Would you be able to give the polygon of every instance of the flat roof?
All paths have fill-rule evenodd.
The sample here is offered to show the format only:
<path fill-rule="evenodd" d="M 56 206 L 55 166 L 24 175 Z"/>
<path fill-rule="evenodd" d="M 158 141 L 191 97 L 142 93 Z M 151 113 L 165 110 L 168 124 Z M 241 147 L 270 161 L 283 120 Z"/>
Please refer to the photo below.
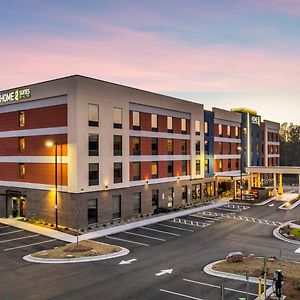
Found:
<path fill-rule="evenodd" d="M 300 176 L 300 166 L 271 166 L 267 167 L 263 166 L 253 166 L 249 167 L 246 167 L 246 171 L 249 172 L 254 173 L 277 174 L 295 174 L 293 175 L 299 174 Z"/>

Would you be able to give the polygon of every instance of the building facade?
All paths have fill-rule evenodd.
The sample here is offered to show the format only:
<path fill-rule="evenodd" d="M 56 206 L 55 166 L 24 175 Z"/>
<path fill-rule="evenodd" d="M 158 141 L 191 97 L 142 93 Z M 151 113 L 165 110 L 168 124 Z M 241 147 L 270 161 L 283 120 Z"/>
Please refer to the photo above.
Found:
<path fill-rule="evenodd" d="M 232 112 L 216 108 L 205 112 L 202 104 L 196 103 L 90 78 L 76 75 L 0 92 L 0 217 L 15 217 L 38 218 L 54 224 L 57 220 L 54 213 L 58 212 L 58 224 L 74 228 L 82 227 L 97 223 L 101 224 L 142 215 L 151 214 L 158 207 L 178 208 L 198 204 L 217 195 L 217 178 L 237 176 L 240 172 L 241 154 L 238 150 L 240 143 L 245 148 L 247 138 L 243 136 L 245 120 L 244 112 Z M 255 161 L 275 164 L 279 156 L 279 149 L 277 140 L 278 124 L 266 120 L 259 128 L 259 155 Z"/>

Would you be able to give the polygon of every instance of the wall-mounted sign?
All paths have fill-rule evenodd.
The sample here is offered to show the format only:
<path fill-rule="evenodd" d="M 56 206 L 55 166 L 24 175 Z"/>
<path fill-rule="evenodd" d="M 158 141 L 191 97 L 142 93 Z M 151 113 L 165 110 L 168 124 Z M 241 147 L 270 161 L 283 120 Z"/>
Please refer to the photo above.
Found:
<path fill-rule="evenodd" d="M 29 99 L 31 96 L 31 89 L 27 88 L 28 89 L 18 89 L 11 92 L 0 94 L 0 103 L 17 102 L 18 102 L 23 99 Z"/>
<path fill-rule="evenodd" d="M 261 123 L 260 116 L 251 116 L 251 122 L 252 124 L 256 124 L 256 125 L 260 126 Z"/>

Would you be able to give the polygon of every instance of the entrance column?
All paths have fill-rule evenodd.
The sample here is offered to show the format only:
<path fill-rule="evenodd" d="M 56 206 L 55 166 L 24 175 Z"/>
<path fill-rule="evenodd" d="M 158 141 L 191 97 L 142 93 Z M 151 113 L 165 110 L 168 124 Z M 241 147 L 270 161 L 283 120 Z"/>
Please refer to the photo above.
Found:
<path fill-rule="evenodd" d="M 261 176 L 260 175 L 262 174 L 258 173 L 257 176 L 257 187 L 260 188 L 261 186 Z"/>
<path fill-rule="evenodd" d="M 237 183 L 235 179 L 234 180 L 234 199 L 236 199 L 237 191 Z M 300 178 L 300 177 L 299 176 L 299 178 Z"/>
<path fill-rule="evenodd" d="M 282 174 L 279 174 L 279 183 L 278 190 L 278 194 L 281 195 L 283 194 L 282 179 Z"/>
<path fill-rule="evenodd" d="M 277 196 L 277 188 L 276 177 L 276 173 L 274 173 L 273 176 L 273 185 L 274 183 L 273 188 L 274 196 Z"/>
<path fill-rule="evenodd" d="M 248 178 L 248 191 L 250 192 L 251 191 L 252 181 L 253 175 L 254 174 L 250 173 L 250 178 Z"/>

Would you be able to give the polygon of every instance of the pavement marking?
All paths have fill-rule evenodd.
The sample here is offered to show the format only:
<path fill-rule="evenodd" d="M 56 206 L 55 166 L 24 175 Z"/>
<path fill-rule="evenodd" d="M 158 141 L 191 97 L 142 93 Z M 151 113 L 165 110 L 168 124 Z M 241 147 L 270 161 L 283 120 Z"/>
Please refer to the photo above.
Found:
<path fill-rule="evenodd" d="M 213 223 L 216 221 L 211 218 L 209 218 L 201 216 L 195 214 L 193 215 L 189 215 L 196 218 L 207 220 L 205 221 L 209 223 Z"/>
<path fill-rule="evenodd" d="M 203 299 L 191 296 L 188 295 L 175 292 L 163 289 L 160 289 L 160 291 L 166 293 L 175 295 L 180 296 L 186 298 L 197 300 L 203 300 Z"/>
<path fill-rule="evenodd" d="M 160 270 L 160 272 L 155 274 L 155 276 L 160 276 L 168 274 L 172 274 L 173 270 L 174 269 L 167 269 L 163 270 Z"/>
<path fill-rule="evenodd" d="M 157 223 L 155 225 L 163 226 L 164 227 L 176 229 L 189 232 L 194 232 L 194 230 L 183 228 L 176 226 L 169 225 Z"/>
<path fill-rule="evenodd" d="M 144 226 L 140 227 L 141 228 L 152 231 L 166 234 L 176 236 L 182 236 L 179 234 L 173 233 L 165 231 L 155 229 L 147 227 L 142 227 Z"/>
<path fill-rule="evenodd" d="M 185 279 L 182 280 L 188 282 L 192 283 L 196 283 L 195 284 L 207 286 L 220 289 L 221 287 L 217 285 L 209 284 L 210 283 L 200 282 L 196 281 L 183 278 Z M 236 292 L 244 294 L 247 294 L 247 292 L 245 291 L 243 291 L 235 289 L 224 287 L 225 290 Z M 255 293 L 248 292 L 248 294 L 253 296 L 258 296 L 258 294 L 253 294 Z"/>
<path fill-rule="evenodd" d="M 186 219 L 175 218 L 171 221 L 176 223 L 183 224 L 193 226 L 200 227 L 204 228 L 210 225 L 211 224 L 195 221 L 194 221 Z"/>
<path fill-rule="evenodd" d="M 144 246 L 149 246 L 149 244 L 142 243 L 129 240 L 118 238 L 107 236 L 106 237 L 106 238 L 114 240 L 122 241 L 125 242 L 139 245 Z"/>
<path fill-rule="evenodd" d="M 23 237 L 16 238 L 7 240 L 1 240 L 0 243 L 3 243 L 13 241 L 25 239 L 33 237 L 39 236 L 39 234 L 33 234 L 35 235 L 31 235 Z"/>
<path fill-rule="evenodd" d="M 7 232 L 1 233 L 0 232 L 0 236 L 6 235 L 10 234 L 25 231 L 23 230 L 16 230 L 14 231 Z"/>
<path fill-rule="evenodd" d="M 223 219 L 220 217 L 214 217 L 200 216 L 197 212 L 196 214 L 192 214 L 191 216 L 195 216 L 196 217 L 205 219 L 213 221 L 220 221 Z"/>
<path fill-rule="evenodd" d="M 3 226 L 0 226 L 0 229 L 10 227 L 7 225 Z"/>
<path fill-rule="evenodd" d="M 125 231 L 127 232 L 123 232 L 123 233 L 132 235 L 142 237 L 151 239 L 165 242 L 167 240 L 163 239 L 154 237 L 141 234 L 131 232 Z"/>
<path fill-rule="evenodd" d="M 5 251 L 9 251 L 22 248 L 30 247 L 36 245 L 47 243 L 52 242 L 57 240 L 55 239 L 50 239 L 52 240 L 48 240 L 41 242 L 34 243 L 20 246 L 9 248 L 2 250 Z"/>
<path fill-rule="evenodd" d="M 137 259 L 132 259 L 125 261 L 126 260 L 122 260 L 119 264 L 120 265 L 127 265 L 132 263 L 133 262 L 137 261 Z"/>

